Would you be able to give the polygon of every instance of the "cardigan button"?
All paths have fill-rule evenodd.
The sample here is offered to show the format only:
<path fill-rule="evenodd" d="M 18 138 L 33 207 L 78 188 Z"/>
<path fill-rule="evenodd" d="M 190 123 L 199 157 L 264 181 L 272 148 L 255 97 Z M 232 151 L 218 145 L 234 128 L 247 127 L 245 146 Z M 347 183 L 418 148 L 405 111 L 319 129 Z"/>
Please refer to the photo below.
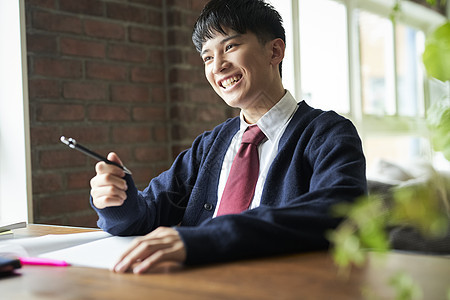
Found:
<path fill-rule="evenodd" d="M 213 205 L 209 203 L 205 203 L 204 205 L 204 209 L 208 211 L 211 211 L 213 209 Z"/>

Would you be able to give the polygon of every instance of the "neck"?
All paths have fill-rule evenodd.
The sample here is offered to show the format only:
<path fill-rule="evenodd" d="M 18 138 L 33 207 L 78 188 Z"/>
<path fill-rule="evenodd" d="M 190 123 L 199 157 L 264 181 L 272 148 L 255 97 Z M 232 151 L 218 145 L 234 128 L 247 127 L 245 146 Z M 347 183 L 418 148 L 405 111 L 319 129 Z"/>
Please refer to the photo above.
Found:
<path fill-rule="evenodd" d="M 275 105 L 279 102 L 286 92 L 282 84 L 277 88 L 272 90 L 271 93 L 267 93 L 263 92 L 259 94 L 258 98 L 253 101 L 253 105 L 250 107 L 242 110 L 245 121 L 250 124 L 254 124 L 266 113 Z"/>

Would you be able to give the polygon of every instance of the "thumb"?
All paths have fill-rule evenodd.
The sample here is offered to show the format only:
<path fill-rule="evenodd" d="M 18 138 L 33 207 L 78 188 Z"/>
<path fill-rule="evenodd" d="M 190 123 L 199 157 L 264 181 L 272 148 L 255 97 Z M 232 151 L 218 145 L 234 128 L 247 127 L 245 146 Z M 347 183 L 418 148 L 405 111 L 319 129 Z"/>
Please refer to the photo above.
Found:
<path fill-rule="evenodd" d="M 110 152 L 107 157 L 107 159 L 113 162 L 120 164 L 122 167 L 123 165 L 123 164 L 121 160 L 118 155 L 114 152 Z"/>

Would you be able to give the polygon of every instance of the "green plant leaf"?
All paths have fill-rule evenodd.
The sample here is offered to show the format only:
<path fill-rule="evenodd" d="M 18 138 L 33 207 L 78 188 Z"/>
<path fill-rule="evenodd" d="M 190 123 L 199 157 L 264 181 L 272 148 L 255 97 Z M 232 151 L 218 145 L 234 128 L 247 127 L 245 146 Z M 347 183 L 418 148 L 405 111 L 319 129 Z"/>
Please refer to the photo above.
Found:
<path fill-rule="evenodd" d="M 434 31 L 426 38 L 425 46 L 425 50 L 422 57 L 425 67 L 429 76 L 433 77 L 444 82 L 450 80 L 450 22 L 447 22 L 440 26 Z"/>
<path fill-rule="evenodd" d="M 338 228 L 329 232 L 327 237 L 333 245 L 332 252 L 335 263 L 340 267 L 341 271 L 347 269 L 352 265 L 360 266 L 366 261 L 368 249 L 383 253 L 389 249 L 389 244 L 385 229 L 386 223 L 387 212 L 384 207 L 381 198 L 374 196 L 363 197 L 351 204 L 340 204 L 333 207 L 334 214 L 345 218 Z"/>
<path fill-rule="evenodd" d="M 435 151 L 442 151 L 446 159 L 450 161 L 450 107 L 443 111 L 438 122 L 431 120 L 430 119 L 428 123 L 431 131 L 431 140 L 433 147 Z"/>
<path fill-rule="evenodd" d="M 353 264 L 360 266 L 364 263 L 366 256 L 364 252 L 362 251 L 360 243 L 359 238 L 355 233 L 354 228 L 348 223 L 344 223 L 336 230 L 328 233 L 328 238 L 334 245 L 332 252 L 335 263 L 342 269 L 346 269 Z"/>
<path fill-rule="evenodd" d="M 396 290 L 396 295 L 395 300 L 401 300 L 422 299 L 422 292 L 420 286 L 414 282 L 410 275 L 409 275 L 404 272 L 400 272 L 390 277 L 389 284 Z"/>
<path fill-rule="evenodd" d="M 398 189 L 394 192 L 394 204 L 391 211 L 390 221 L 392 225 L 409 225 L 419 230 L 423 236 L 434 237 L 438 237 L 442 236 L 446 233 L 448 226 L 448 218 L 445 212 L 441 209 L 438 191 L 441 187 L 437 185 L 440 183 L 439 178 L 435 177 L 425 183 L 402 187 Z M 434 176 L 439 176 L 435 174 Z"/>

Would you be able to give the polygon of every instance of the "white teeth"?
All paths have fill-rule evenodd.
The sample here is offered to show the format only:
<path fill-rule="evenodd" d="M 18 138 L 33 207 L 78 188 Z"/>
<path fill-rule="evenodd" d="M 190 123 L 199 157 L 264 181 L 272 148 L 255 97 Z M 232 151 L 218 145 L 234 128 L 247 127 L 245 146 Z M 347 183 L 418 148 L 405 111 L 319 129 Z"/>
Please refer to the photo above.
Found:
<path fill-rule="evenodd" d="M 221 83 L 222 85 L 225 89 L 230 87 L 234 85 L 237 81 L 238 82 L 241 76 L 234 76 L 225 80 Z"/>

